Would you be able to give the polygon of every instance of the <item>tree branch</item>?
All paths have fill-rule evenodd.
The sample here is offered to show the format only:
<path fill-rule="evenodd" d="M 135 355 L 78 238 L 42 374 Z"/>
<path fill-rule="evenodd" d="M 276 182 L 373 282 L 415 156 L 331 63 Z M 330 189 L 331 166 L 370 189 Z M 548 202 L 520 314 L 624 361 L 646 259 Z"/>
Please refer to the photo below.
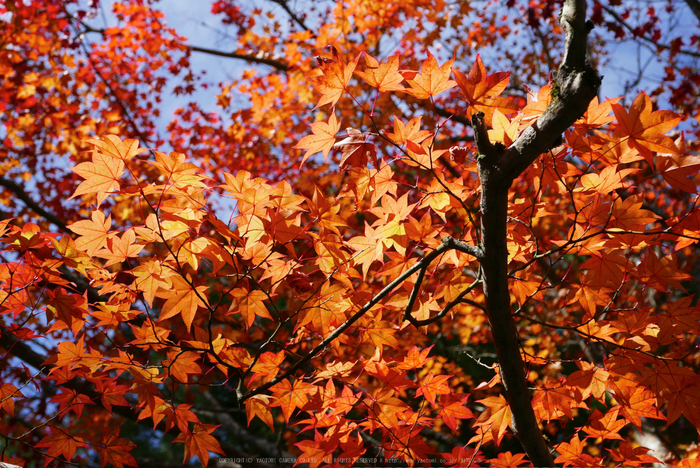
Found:
<path fill-rule="evenodd" d="M 312 32 L 311 31 L 306 25 L 302 19 L 290 9 L 288 5 L 286 0 L 271 0 L 272 2 L 281 6 L 290 17 L 295 22 L 303 29 L 306 31 Z M 312 34 L 317 35 L 313 31 Z"/>
<path fill-rule="evenodd" d="M 413 274 L 421 269 L 426 268 L 437 257 L 450 250 L 460 250 L 479 258 L 481 251 L 478 247 L 467 244 L 449 237 L 443 237 L 441 245 L 428 254 L 413 266 L 400 275 L 377 294 L 349 319 L 337 328 L 302 358 L 280 375 L 266 383 L 242 395 L 238 395 L 238 401 L 242 402 L 251 397 L 261 393 L 292 375 L 300 368 L 321 352 L 330 344 L 381 300 Z"/>
<path fill-rule="evenodd" d="M 518 331 L 512 314 L 508 281 L 507 229 L 509 189 L 512 183 L 539 155 L 555 146 L 562 133 L 584 113 L 590 101 L 597 95 L 600 79 L 594 69 L 586 63 L 586 53 L 588 28 L 585 20 L 586 0 L 565 0 L 560 21 L 566 34 L 564 59 L 555 76 L 552 93 L 553 99 L 547 109 L 531 127 L 527 128 L 508 149 L 490 143 L 482 115 L 474 114 L 472 121 L 478 153 L 477 161 L 481 184 L 482 240 L 483 260 L 481 264 L 484 281 L 485 306 L 492 332 L 500 369 L 504 392 L 512 413 L 512 429 L 534 466 L 553 466 L 554 462 L 540 429 L 532 405 L 524 363 L 521 356 Z"/>
<path fill-rule="evenodd" d="M 10 180 L 0 176 L 0 185 L 6 188 L 12 192 L 21 200 L 33 211 L 46 219 L 50 222 L 54 224 L 62 230 L 67 232 L 66 223 L 53 214 L 47 211 L 31 199 L 21 186 Z"/>

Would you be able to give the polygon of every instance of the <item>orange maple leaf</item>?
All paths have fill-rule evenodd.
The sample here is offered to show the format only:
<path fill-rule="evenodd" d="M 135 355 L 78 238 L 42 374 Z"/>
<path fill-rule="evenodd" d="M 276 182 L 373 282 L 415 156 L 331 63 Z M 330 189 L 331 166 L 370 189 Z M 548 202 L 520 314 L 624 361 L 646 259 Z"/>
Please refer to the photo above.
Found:
<path fill-rule="evenodd" d="M 95 253 L 95 256 L 108 259 L 104 266 L 105 267 L 126 261 L 130 257 L 137 257 L 145 246 L 141 245 L 135 244 L 135 234 L 133 230 L 129 229 L 123 233 L 121 238 L 118 240 L 114 240 L 114 238 L 108 237 L 105 247 L 99 251 Z"/>
<path fill-rule="evenodd" d="M 183 442 L 185 446 L 185 453 L 183 463 L 195 455 L 199 458 L 204 466 L 208 466 L 209 456 L 210 451 L 223 455 L 224 453 L 219 443 L 214 437 L 210 435 L 219 425 L 204 424 L 196 423 L 193 429 L 181 432 L 173 442 Z"/>
<path fill-rule="evenodd" d="M 612 104 L 612 109 L 618 121 L 619 126 L 615 133 L 621 137 L 628 140 L 647 160 L 653 167 L 652 151 L 677 155 L 681 153 L 671 138 L 664 135 L 681 121 L 681 117 L 671 111 L 652 111 L 652 104 L 650 98 L 645 92 L 641 92 L 635 99 L 628 112 L 624 107 L 618 104 Z"/>
<path fill-rule="evenodd" d="M 84 162 L 77 165 L 72 170 L 85 179 L 77 188 L 69 200 L 81 195 L 97 193 L 97 207 L 108 197 L 107 193 L 120 190 L 120 185 L 119 180 L 125 168 L 124 162 L 120 159 L 95 152 L 92 157 L 93 162 Z"/>
<path fill-rule="evenodd" d="M 139 141 L 134 139 L 129 139 L 123 140 L 115 135 L 106 135 L 98 139 L 88 139 L 87 142 L 95 146 L 98 151 L 103 154 L 126 162 L 130 160 L 135 156 L 149 150 L 145 148 L 139 148 Z"/>
<path fill-rule="evenodd" d="M 298 458 L 296 464 L 308 464 L 310 468 L 316 468 L 323 463 L 328 464 L 332 464 L 332 453 L 337 445 L 337 439 L 335 444 L 334 444 L 323 436 L 318 431 L 314 431 L 315 433 L 314 440 L 304 440 L 295 444 L 298 447 L 302 450 L 302 454 Z"/>
<path fill-rule="evenodd" d="M 402 71 L 401 73 L 411 87 L 405 91 L 420 99 L 426 99 L 437 95 L 452 88 L 458 84 L 454 81 L 449 79 L 454 61 L 454 58 L 446 62 L 442 66 L 438 66 L 437 60 L 428 51 L 428 57 L 422 65 L 420 74 L 414 71 Z"/>
<path fill-rule="evenodd" d="M 497 458 L 491 459 L 489 460 L 490 466 L 500 468 L 506 468 L 517 467 L 524 464 L 529 463 L 524 459 L 526 454 L 513 454 L 509 451 L 505 453 L 499 453 Z"/>
<path fill-rule="evenodd" d="M 415 117 L 405 124 L 404 124 L 402 120 L 394 116 L 394 121 L 393 125 L 394 129 L 394 133 L 387 133 L 387 136 L 400 146 L 410 141 L 418 145 L 433 134 L 429 131 L 420 129 L 421 125 L 422 116 Z"/>
<path fill-rule="evenodd" d="M 499 96 L 508 85 L 510 76 L 510 72 L 499 72 L 488 75 L 479 54 L 476 59 L 467 76 L 457 70 L 454 71 L 456 81 L 469 105 L 467 112 L 467 117 L 471 117 L 472 114 L 479 111 L 485 113 L 485 120 L 490 126 L 493 114 L 497 110 L 503 114 L 511 114 L 517 110 L 517 105 L 512 100 L 505 98 Z"/>
<path fill-rule="evenodd" d="M 428 355 L 434 345 L 430 346 L 422 351 L 419 351 L 419 347 L 415 346 L 411 348 L 402 362 L 397 366 L 401 369 L 407 370 L 421 368 L 427 362 L 433 358 L 428 358 Z"/>
<path fill-rule="evenodd" d="M 95 383 L 96 391 L 100 394 L 100 398 L 103 405 L 108 411 L 112 412 L 112 405 L 121 406 L 130 406 L 130 404 L 123 396 L 130 390 L 129 386 L 116 384 L 116 378 L 112 378 L 114 379 L 100 380 Z"/>
<path fill-rule="evenodd" d="M 87 396 L 79 393 L 72 389 L 60 388 L 60 393 L 53 397 L 49 402 L 59 403 L 59 407 L 58 412 L 62 414 L 71 409 L 79 419 L 81 417 L 85 404 L 93 404 L 92 400 Z"/>
<path fill-rule="evenodd" d="M 75 242 L 76 249 L 84 250 L 90 257 L 97 251 L 106 246 L 112 221 L 111 216 L 105 217 L 104 213 L 98 210 L 94 210 L 91 215 L 92 221 L 84 220 L 73 223 L 68 228 L 80 236 Z"/>
<path fill-rule="evenodd" d="M 198 307 L 207 307 L 207 305 L 200 297 L 205 298 L 207 286 L 198 286 L 194 289 L 180 276 L 173 276 L 172 281 L 172 290 L 162 290 L 157 293 L 158 297 L 168 298 L 161 309 L 161 313 L 158 321 L 162 321 L 180 314 L 189 331 L 197 311 Z"/>
<path fill-rule="evenodd" d="M 170 285 L 165 279 L 173 274 L 167 269 L 162 266 L 161 262 L 153 259 L 146 262 L 141 263 L 130 271 L 136 276 L 135 284 L 139 291 L 143 292 L 143 295 L 149 306 L 152 307 L 154 299 L 159 289 L 169 289 Z"/>
<path fill-rule="evenodd" d="M 322 150 L 325 159 L 335 143 L 335 134 L 339 131 L 340 125 L 335 116 L 335 114 L 331 114 L 328 123 L 324 122 L 316 122 L 311 124 L 312 134 L 303 137 L 293 148 L 304 149 L 308 149 L 302 158 L 301 165 L 305 162 L 308 157 Z"/>
<path fill-rule="evenodd" d="M 274 423 L 270 407 L 269 401 L 271 397 L 264 395 L 254 395 L 245 401 L 248 428 L 253 418 L 256 416 L 274 431 Z"/>
<path fill-rule="evenodd" d="M 269 406 L 274 407 L 279 406 L 282 410 L 286 422 L 288 423 L 290 417 L 294 410 L 303 406 L 312 394 L 312 390 L 315 391 L 316 387 L 300 380 L 296 380 L 293 385 L 288 380 L 284 380 L 270 388 L 277 399 Z"/>
<path fill-rule="evenodd" d="M 555 463 L 563 463 L 564 468 L 569 465 L 578 466 L 586 466 L 593 467 L 602 466 L 602 464 L 598 458 L 595 458 L 590 455 L 582 453 L 586 446 L 586 445 L 579 437 L 577 433 L 569 442 L 562 442 L 555 448 L 560 455 L 555 459 Z"/>
<path fill-rule="evenodd" d="M 598 368 L 594 364 L 583 361 L 577 361 L 576 363 L 580 369 L 567 377 L 566 382 L 567 386 L 578 388 L 581 392 L 580 400 L 586 400 L 591 394 L 596 398 L 601 398 L 607 389 L 606 384 L 610 374 L 602 368 Z"/>
<path fill-rule="evenodd" d="M 170 359 L 163 361 L 163 366 L 168 368 L 171 376 L 172 376 L 180 382 L 187 383 L 189 374 L 198 375 L 202 373 L 200 366 L 195 362 L 200 358 L 199 354 L 193 351 L 187 351 L 181 352 L 173 350 L 169 355 Z"/>
<path fill-rule="evenodd" d="M 322 93 L 321 99 L 314 109 L 326 104 L 334 106 L 338 101 L 347 87 L 361 55 L 359 55 L 352 61 L 346 64 L 340 57 L 337 50 L 334 46 L 330 46 L 333 55 L 333 59 L 319 58 L 321 65 L 320 70 L 322 77 L 313 78 L 311 81 L 314 87 Z"/>
<path fill-rule="evenodd" d="M 398 72 L 399 62 L 399 55 L 392 56 L 386 63 L 381 64 L 374 58 L 365 52 L 364 57 L 367 66 L 364 71 L 356 71 L 355 74 L 359 76 L 371 86 L 377 88 L 379 92 L 396 91 L 403 91 L 405 88 L 400 84 L 404 79 L 402 75 Z"/>
<path fill-rule="evenodd" d="M 197 174 L 198 167 L 190 163 L 186 163 L 186 156 L 181 153 L 172 152 L 168 154 L 157 152 L 155 154 L 156 161 L 147 161 L 152 165 L 160 170 L 167 178 L 167 184 L 177 188 L 193 187 L 202 188 L 206 188 L 206 184 L 202 181 L 206 178 L 201 175 Z"/>
<path fill-rule="evenodd" d="M 437 395 L 444 395 L 452 393 L 448 385 L 448 380 L 453 376 L 449 375 L 439 375 L 435 376 L 431 370 L 427 376 L 423 378 L 416 392 L 416 397 L 423 395 L 431 404 L 435 404 Z"/>
<path fill-rule="evenodd" d="M 278 353 L 266 352 L 260 355 L 260 356 L 253 368 L 253 373 L 245 383 L 248 388 L 252 387 L 266 382 L 273 379 L 278 373 L 281 365 L 285 358 L 285 351 L 279 351 Z"/>
<path fill-rule="evenodd" d="M 264 291 L 258 290 L 249 290 L 242 288 L 235 288 L 231 293 L 234 299 L 230 310 L 227 315 L 241 313 L 247 328 L 252 326 L 257 316 L 269 319 L 272 319 L 266 306 L 263 301 L 268 299 L 268 295 Z"/>
<path fill-rule="evenodd" d="M 595 438 L 610 439 L 625 440 L 617 433 L 629 422 L 625 419 L 617 419 L 620 408 L 619 406 L 610 410 L 604 415 L 597 409 L 595 409 L 592 415 L 590 424 L 583 427 L 582 431 Z"/>
<path fill-rule="evenodd" d="M 475 416 L 470 409 L 465 406 L 470 395 L 455 394 L 441 395 L 438 400 L 439 409 L 438 414 L 445 424 L 455 432 L 457 431 L 457 419 L 470 419 L 475 418 Z"/>
<path fill-rule="evenodd" d="M 491 439 L 495 441 L 496 445 L 500 445 L 502 439 L 511 422 L 512 414 L 509 406 L 503 395 L 499 395 L 477 401 L 487 407 L 477 419 L 474 425 L 479 428 L 481 433 L 474 436 L 468 443 L 480 441 L 487 431 L 490 431 Z"/>

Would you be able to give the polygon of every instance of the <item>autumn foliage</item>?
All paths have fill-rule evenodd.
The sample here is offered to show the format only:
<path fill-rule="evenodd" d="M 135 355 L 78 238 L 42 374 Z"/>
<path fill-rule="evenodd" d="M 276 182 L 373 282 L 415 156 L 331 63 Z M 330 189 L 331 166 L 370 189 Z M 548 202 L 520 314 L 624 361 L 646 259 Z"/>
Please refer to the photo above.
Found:
<path fill-rule="evenodd" d="M 7 0 L 1 7 L 0 109 L 2 113 L 0 257 L 0 461 L 23 466 L 218 466 L 220 456 L 242 465 L 389 466 L 644 466 L 654 462 L 691 467 L 697 462 L 700 421 L 700 290 L 697 128 L 689 120 L 698 117 L 698 69 L 682 61 L 698 53 L 698 36 L 682 40 L 660 26 L 656 10 L 632 29 L 628 2 L 600 1 L 560 1 L 504 2 L 476 11 L 470 2 L 333 2 L 301 15 L 286 1 L 271 0 L 278 10 L 251 10 L 235 1 L 212 1 L 211 11 L 237 36 L 234 53 L 195 46 L 168 25 L 156 2 L 129 0 L 112 4 L 118 26 L 98 27 L 98 6 L 54 0 L 23 2 Z M 611 98 L 597 97 L 606 40 L 627 35 L 655 46 L 669 79 L 658 87 Z M 234 81 L 216 83 L 216 108 L 204 108 L 197 95 L 213 87 L 189 62 L 196 52 L 253 64 Z M 516 29 L 533 32 L 542 45 L 526 62 L 504 43 Z M 170 95 L 184 99 L 172 115 L 160 115 Z M 502 64 L 480 53 L 480 47 L 500 49 Z M 438 42 L 454 48 L 450 54 L 436 52 Z M 392 54 L 382 42 L 401 39 Z M 670 16 L 684 7 L 679 2 L 666 9 Z M 575 42 L 583 42 L 583 57 L 575 55 Z"/>

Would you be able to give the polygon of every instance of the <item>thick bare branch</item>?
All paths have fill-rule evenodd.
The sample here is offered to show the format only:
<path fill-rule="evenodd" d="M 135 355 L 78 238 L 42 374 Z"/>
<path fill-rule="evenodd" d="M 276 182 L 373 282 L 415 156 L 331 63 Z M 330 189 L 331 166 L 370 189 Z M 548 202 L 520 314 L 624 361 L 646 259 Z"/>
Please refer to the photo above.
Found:
<path fill-rule="evenodd" d="M 519 336 L 511 309 L 508 279 L 507 223 L 508 215 L 508 195 L 511 184 L 539 155 L 551 149 L 561 137 L 562 133 L 584 113 L 589 103 L 597 95 L 600 79 L 595 70 L 586 63 L 586 53 L 588 28 L 585 20 L 586 0 L 565 0 L 560 20 L 566 35 L 566 48 L 563 61 L 556 75 L 552 93 L 553 100 L 543 115 L 507 149 L 491 144 L 482 118 L 477 113 L 472 120 L 479 157 L 478 164 L 481 185 L 482 237 L 484 291 L 487 315 L 491 326 L 505 394 L 512 413 L 512 429 L 535 466 L 553 466 L 553 460 L 532 407 L 525 366 L 520 353 Z"/>

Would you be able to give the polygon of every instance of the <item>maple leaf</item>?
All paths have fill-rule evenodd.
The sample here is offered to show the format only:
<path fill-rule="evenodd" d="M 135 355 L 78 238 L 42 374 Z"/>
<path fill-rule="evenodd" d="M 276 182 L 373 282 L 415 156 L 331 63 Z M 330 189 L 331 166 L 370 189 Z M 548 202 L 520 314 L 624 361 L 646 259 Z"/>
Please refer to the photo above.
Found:
<path fill-rule="evenodd" d="M 489 140 L 494 143 L 501 143 L 508 147 L 517 139 L 519 132 L 519 122 L 516 120 L 511 121 L 502 113 L 497 109 L 492 110 L 492 129 L 488 130 Z"/>
<path fill-rule="evenodd" d="M 399 427 L 398 419 L 402 414 L 405 411 L 409 409 L 408 405 L 399 399 L 394 397 L 394 390 L 387 388 L 380 391 L 375 397 L 371 409 L 381 423 L 388 427 Z"/>
<path fill-rule="evenodd" d="M 700 168 L 700 158 L 691 155 L 673 156 L 657 155 L 656 164 L 656 169 L 671 186 L 688 193 L 697 193 L 697 188 L 695 183 L 692 178 L 696 174 Z"/>
<path fill-rule="evenodd" d="M 361 55 L 356 56 L 354 60 L 347 63 L 343 62 L 334 46 L 330 46 L 333 57 L 332 59 L 320 59 L 321 65 L 320 70 L 322 74 L 323 78 L 316 77 L 312 79 L 312 83 L 316 89 L 322 93 L 322 97 L 314 109 L 318 108 L 326 104 L 330 104 L 332 108 L 338 101 L 347 87 Z"/>
<path fill-rule="evenodd" d="M 473 425 L 477 427 L 482 431 L 482 434 L 486 431 L 490 431 L 491 438 L 495 441 L 496 445 L 500 445 L 502 439 L 511 422 L 512 414 L 507 402 L 503 396 L 501 395 L 479 400 L 477 401 L 483 404 L 486 408 L 479 416 Z M 483 435 L 478 434 L 469 441 L 469 443 L 480 441 Z"/>
<path fill-rule="evenodd" d="M 548 382 L 544 390 L 536 392 L 532 400 L 532 406 L 539 419 L 549 421 L 565 416 L 571 420 L 573 417 L 573 409 L 580 405 L 574 397 L 573 391 L 569 388 L 560 384 L 559 382 Z"/>
<path fill-rule="evenodd" d="M 619 133 L 631 143 L 646 159 L 653 167 L 652 151 L 678 155 L 679 151 L 672 139 L 664 134 L 677 125 L 681 118 L 672 111 L 652 111 L 652 104 L 650 98 L 645 92 L 641 92 L 635 99 L 628 112 L 620 104 L 612 104 L 612 109 L 619 123 Z"/>
<path fill-rule="evenodd" d="M 650 449 L 640 446 L 634 448 L 625 442 L 622 442 L 617 449 L 608 449 L 610 453 L 610 457 L 614 460 L 623 463 L 628 466 L 649 466 L 655 464 L 662 464 L 660 460 L 648 454 Z"/>
<path fill-rule="evenodd" d="M 405 370 L 416 369 L 423 367 L 425 363 L 432 359 L 427 357 L 434 345 L 432 345 L 421 352 L 417 346 L 412 347 L 408 352 L 406 356 L 403 361 L 399 363 L 398 367 Z"/>
<path fill-rule="evenodd" d="M 454 71 L 456 81 L 469 105 L 467 109 L 467 116 L 469 119 L 474 112 L 483 112 L 485 115 L 485 120 L 490 126 L 495 110 L 502 114 L 510 114 L 517 110 L 516 104 L 510 100 L 499 96 L 508 85 L 510 76 L 510 72 L 501 72 L 488 75 L 479 54 L 478 55 L 467 76 L 457 70 Z"/>
<path fill-rule="evenodd" d="M 288 423 L 291 415 L 294 410 L 303 406 L 311 395 L 311 390 L 317 388 L 310 384 L 297 380 L 292 385 L 288 380 L 284 380 L 270 388 L 277 398 L 270 406 L 275 407 L 279 406 L 283 413 L 286 422 Z"/>
<path fill-rule="evenodd" d="M 400 84 L 404 78 L 398 71 L 399 63 L 399 56 L 395 55 L 389 58 L 388 62 L 381 64 L 374 58 L 365 52 L 364 57 L 367 66 L 364 71 L 355 71 L 355 74 L 359 76 L 371 86 L 377 88 L 379 92 L 398 91 L 403 91 L 405 88 Z"/>
<path fill-rule="evenodd" d="M 7 412 L 10 416 L 14 416 L 14 398 L 24 398 L 24 395 L 13 384 L 5 382 L 0 387 L 0 408 Z"/>
<path fill-rule="evenodd" d="M 194 318 L 199 307 L 207 307 L 207 304 L 202 300 L 206 295 L 207 286 L 198 286 L 193 289 L 191 285 L 186 280 L 180 276 L 173 276 L 171 280 L 172 282 L 172 290 L 168 291 L 159 291 L 156 296 L 167 298 L 161 309 L 161 313 L 158 321 L 162 321 L 180 314 L 189 332 Z"/>
<path fill-rule="evenodd" d="M 123 396 L 129 391 L 130 387 L 116 384 L 116 378 L 105 380 L 99 380 L 95 383 L 96 391 L 100 394 L 100 398 L 103 405 L 108 411 L 112 412 L 112 405 L 123 406 L 130 406 L 130 403 Z"/>
<path fill-rule="evenodd" d="M 382 321 L 376 318 L 373 325 L 369 325 L 365 333 L 370 342 L 376 346 L 378 350 L 382 350 L 384 345 L 397 349 L 399 344 L 395 336 L 398 327 L 391 322 L 387 321 Z"/>
<path fill-rule="evenodd" d="M 634 168 L 619 169 L 616 164 L 611 166 L 607 166 L 599 173 L 589 173 L 582 176 L 580 180 L 583 190 L 594 190 L 601 194 L 608 194 L 617 189 L 628 186 L 625 182 L 625 178 L 640 171 Z"/>
<path fill-rule="evenodd" d="M 574 124 L 577 126 L 581 126 L 585 128 L 591 128 L 602 127 L 614 121 L 615 117 L 610 115 L 612 111 L 612 104 L 616 104 L 621 98 L 607 99 L 601 103 L 600 103 L 597 96 L 594 97 L 589 104 L 587 109 L 583 116 Z"/>
<path fill-rule="evenodd" d="M 81 437 L 74 437 L 58 427 L 52 427 L 51 430 L 52 434 L 44 437 L 34 446 L 39 447 L 47 447 L 47 454 L 51 457 L 63 456 L 68 461 L 70 461 L 78 448 L 84 448 L 88 446 Z M 45 458 L 45 467 L 49 464 L 51 460 L 50 458 Z"/>
<path fill-rule="evenodd" d="M 410 87 L 406 89 L 406 92 L 420 99 L 426 99 L 437 95 L 452 88 L 458 84 L 454 81 L 448 79 L 452 71 L 452 66 L 454 59 L 445 62 L 442 66 L 438 66 L 437 60 L 428 51 L 428 58 L 423 62 L 420 74 L 413 71 L 402 71 L 401 73 Z"/>
<path fill-rule="evenodd" d="M 367 142 L 367 135 L 353 128 L 347 128 L 346 130 L 348 137 L 334 144 L 333 148 L 341 150 L 342 154 L 340 163 L 339 165 L 341 169 L 349 167 L 365 167 L 370 160 L 373 164 L 377 169 L 379 166 L 377 159 L 376 148 L 373 144 Z"/>
<path fill-rule="evenodd" d="M 104 467 L 107 463 L 111 463 L 115 468 L 122 468 L 125 464 L 131 466 L 139 466 L 132 455 L 127 453 L 137 447 L 132 441 L 119 437 L 120 428 L 116 428 L 101 435 L 100 443 L 95 446 L 102 462 L 101 466 Z"/>
<path fill-rule="evenodd" d="M 416 392 L 416 396 L 420 396 L 423 395 L 431 404 L 435 405 L 437 395 L 451 394 L 451 391 L 446 382 L 453 376 L 449 375 L 441 375 L 435 376 L 431 370 L 427 376 L 423 378 Z"/>
<path fill-rule="evenodd" d="M 393 125 L 394 129 L 394 133 L 387 133 L 387 137 L 388 137 L 399 145 L 406 144 L 409 140 L 416 144 L 420 144 L 424 140 L 432 135 L 429 131 L 420 129 L 421 125 L 422 116 L 415 117 L 405 124 L 404 124 L 402 120 L 394 116 L 394 120 Z"/>
<path fill-rule="evenodd" d="M 667 420 L 666 416 L 656 406 L 656 399 L 652 391 L 640 386 L 636 386 L 633 388 L 616 386 L 615 389 L 616 398 L 622 399 L 621 409 L 623 416 L 640 430 L 642 430 L 642 422 L 641 417 L 656 419 Z"/>
<path fill-rule="evenodd" d="M 54 364 L 57 368 L 67 365 L 71 365 L 81 360 L 85 354 L 84 339 L 82 336 L 77 343 L 66 341 L 58 343 L 57 347 L 59 352 L 56 356 L 52 356 L 50 359 L 55 359 Z"/>
<path fill-rule="evenodd" d="M 588 466 L 595 467 L 603 465 L 599 459 L 595 458 L 590 455 L 582 453 L 586 445 L 579 437 L 576 433 L 570 440 L 569 442 L 563 442 L 556 446 L 556 450 L 560 455 L 555 459 L 555 463 L 563 463 L 564 467 L 571 465 L 576 466 Z"/>
<path fill-rule="evenodd" d="M 200 357 L 198 353 L 192 351 L 176 352 L 174 351 L 169 355 L 170 359 L 163 361 L 163 365 L 169 369 L 170 374 L 180 382 L 188 382 L 188 375 L 198 375 L 202 373 L 200 366 L 196 362 Z"/>
<path fill-rule="evenodd" d="M 499 453 L 497 458 L 489 460 L 491 466 L 495 467 L 506 468 L 517 467 L 524 464 L 528 464 L 528 461 L 524 459 L 526 454 L 513 454 L 509 451 L 504 453 Z"/>
<path fill-rule="evenodd" d="M 567 377 L 566 382 L 567 386 L 575 387 L 581 390 L 581 400 L 586 400 L 591 394 L 596 398 L 601 398 L 607 389 L 607 381 L 610 375 L 606 370 L 597 367 L 593 364 L 580 361 L 575 362 L 580 369 Z"/>
<path fill-rule="evenodd" d="M 137 257 L 145 246 L 141 245 L 135 244 L 135 234 L 133 230 L 129 229 L 123 233 L 121 238 L 117 241 L 112 237 L 108 237 L 105 247 L 99 251 L 95 252 L 95 256 L 108 259 L 104 266 L 105 267 L 125 261 L 130 257 Z"/>
<path fill-rule="evenodd" d="M 438 415 L 453 432 L 457 432 L 457 419 L 470 419 L 475 418 L 475 416 L 470 409 L 465 406 L 470 395 L 453 394 L 441 395 L 438 400 L 438 404 L 439 408 Z"/>
<path fill-rule="evenodd" d="M 300 164 L 302 165 L 312 154 L 322 151 L 325 159 L 335 143 L 335 134 L 340 130 L 340 125 L 335 116 L 335 114 L 331 114 L 328 123 L 324 122 L 316 122 L 311 124 L 312 134 L 303 137 L 293 148 L 303 149 L 307 149 Z"/>
<path fill-rule="evenodd" d="M 247 421 L 248 427 L 255 416 L 256 416 L 274 431 L 274 423 L 272 414 L 270 408 L 269 401 L 271 397 L 264 395 L 255 395 L 245 401 L 246 412 L 247 416 Z"/>
<path fill-rule="evenodd" d="M 85 162 L 77 165 L 72 170 L 85 179 L 76 189 L 70 199 L 86 194 L 97 193 L 97 206 L 101 205 L 104 200 L 108 197 L 108 192 L 118 191 L 120 188 L 119 180 L 125 168 L 124 162 L 119 159 L 95 152 L 92 157 L 93 162 Z"/>
<path fill-rule="evenodd" d="M 122 161 L 127 162 L 135 156 L 149 150 L 145 148 L 139 148 L 139 141 L 134 139 L 129 139 L 123 140 L 115 135 L 106 135 L 98 139 L 88 139 L 86 141 L 94 146 L 97 150 L 99 152 L 110 157 L 122 160 Z"/>
<path fill-rule="evenodd" d="M 160 170 L 167 178 L 167 184 L 177 188 L 195 187 L 198 188 L 206 188 L 206 184 L 202 181 L 205 177 L 197 174 L 198 169 L 195 165 L 185 162 L 186 156 L 181 153 L 172 152 L 166 155 L 160 152 L 155 152 L 156 161 L 149 161 L 149 163 Z"/>
<path fill-rule="evenodd" d="M 277 353 L 267 352 L 260 355 L 253 368 L 252 369 L 253 373 L 246 382 L 246 386 L 250 387 L 261 384 L 273 379 L 278 373 L 281 365 L 285 358 L 284 350 Z"/>
<path fill-rule="evenodd" d="M 149 307 L 153 307 L 153 300 L 160 289 L 170 289 L 170 283 L 165 279 L 173 275 L 169 270 L 165 269 L 161 263 L 155 259 L 151 259 L 141 263 L 130 271 L 135 275 L 135 284 L 139 291 L 143 293 L 144 299 L 148 302 Z"/>
<path fill-rule="evenodd" d="M 84 220 L 76 222 L 67 227 L 80 236 L 75 242 L 76 248 L 83 250 L 90 256 L 94 255 L 97 251 L 106 246 L 110 228 L 112 223 L 111 216 L 105 217 L 103 212 L 96 210 L 91 213 L 92 221 Z"/>
<path fill-rule="evenodd" d="M 219 426 L 215 425 L 196 423 L 191 431 L 187 430 L 180 433 L 172 442 L 182 442 L 185 446 L 185 453 L 183 463 L 195 455 L 200 459 L 204 467 L 208 465 L 209 457 L 209 452 L 214 452 L 223 455 L 225 455 L 219 443 L 214 437 L 210 435 Z"/>
<path fill-rule="evenodd" d="M 382 258 L 383 249 L 383 245 L 380 241 L 379 234 L 369 224 L 365 224 L 365 231 L 364 235 L 353 237 L 346 243 L 357 252 L 353 257 L 354 264 L 362 266 L 363 276 L 366 277 L 372 263 L 376 260 Z"/>
<path fill-rule="evenodd" d="M 631 196 L 624 200 L 616 199 L 614 203 L 612 213 L 617 225 L 623 229 L 634 230 L 643 230 L 643 227 L 654 222 L 660 218 L 652 212 L 641 208 L 643 203 L 640 196 Z"/>
<path fill-rule="evenodd" d="M 61 388 L 60 393 L 52 398 L 49 402 L 59 403 L 59 413 L 63 413 L 71 409 L 79 419 L 81 417 L 85 404 L 92 404 L 92 401 L 87 395 L 79 394 L 73 389 Z"/>
<path fill-rule="evenodd" d="M 618 433 L 628 422 L 624 418 L 619 420 L 617 418 L 620 408 L 616 407 L 608 411 L 604 416 L 598 409 L 595 409 L 591 417 L 590 423 L 582 428 L 582 431 L 595 438 L 624 440 Z"/>
<path fill-rule="evenodd" d="M 592 270 L 594 278 L 598 278 L 602 286 L 608 286 L 616 289 L 623 282 L 629 263 L 628 259 L 614 252 L 606 252 L 605 254 L 601 253 L 596 253 L 580 265 L 581 269 Z"/>
<path fill-rule="evenodd" d="M 257 316 L 269 319 L 272 319 L 266 306 L 263 301 L 269 299 L 268 295 L 264 291 L 256 290 L 247 290 L 243 288 L 236 288 L 230 293 L 234 300 L 227 315 L 241 313 L 247 328 L 252 326 Z"/>
<path fill-rule="evenodd" d="M 308 464 L 312 468 L 316 468 L 323 463 L 330 464 L 332 463 L 332 453 L 335 447 L 332 446 L 326 438 L 321 435 L 318 431 L 314 431 L 314 440 L 305 440 L 294 444 L 302 450 L 302 454 L 296 461 L 295 466 L 298 464 Z"/>

